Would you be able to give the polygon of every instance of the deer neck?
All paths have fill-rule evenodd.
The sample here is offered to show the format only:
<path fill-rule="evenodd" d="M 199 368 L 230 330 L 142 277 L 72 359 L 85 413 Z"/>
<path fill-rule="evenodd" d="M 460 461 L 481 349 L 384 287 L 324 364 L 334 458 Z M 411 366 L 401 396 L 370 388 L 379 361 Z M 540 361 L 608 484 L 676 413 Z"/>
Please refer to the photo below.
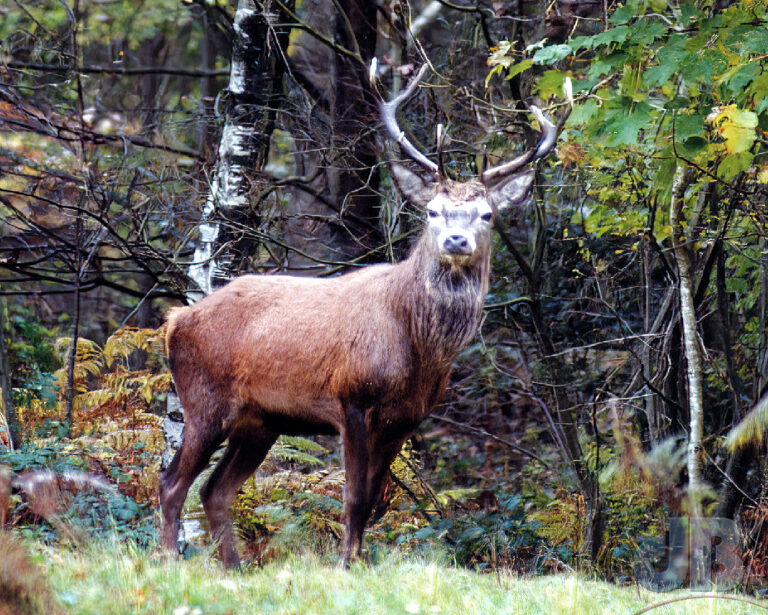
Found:
<path fill-rule="evenodd" d="M 429 362 L 450 365 L 459 351 L 472 339 L 478 327 L 487 290 L 490 261 L 490 249 L 486 249 L 465 266 L 456 267 L 442 261 L 434 249 L 430 238 L 424 235 L 415 246 L 409 258 L 398 266 L 397 292 L 393 292 L 392 297 L 403 311 L 404 324 L 410 332 L 414 346 L 423 359 Z"/>

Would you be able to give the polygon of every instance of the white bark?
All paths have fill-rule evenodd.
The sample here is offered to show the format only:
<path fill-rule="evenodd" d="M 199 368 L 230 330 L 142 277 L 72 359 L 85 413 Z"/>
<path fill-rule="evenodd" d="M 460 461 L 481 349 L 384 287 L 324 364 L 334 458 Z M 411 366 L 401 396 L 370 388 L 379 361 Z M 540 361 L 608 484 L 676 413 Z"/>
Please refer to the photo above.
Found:
<path fill-rule="evenodd" d="M 702 487 L 701 468 L 701 455 L 703 435 L 703 405 L 702 360 L 698 341 L 697 324 L 693 293 L 693 277 L 690 260 L 685 248 L 685 241 L 681 221 L 685 190 L 684 167 L 679 165 L 674 176 L 670 206 L 670 218 L 674 251 L 678 267 L 680 300 L 687 371 L 690 420 L 690 429 L 687 462 L 689 478 L 688 492 L 690 501 L 691 517 L 699 518 L 703 516 L 701 504 Z"/>
<path fill-rule="evenodd" d="M 200 289 L 188 292 L 189 301 L 196 301 L 214 290 L 214 277 L 225 277 L 222 267 L 222 257 L 215 253 L 221 230 L 220 223 L 215 217 L 216 209 L 233 209 L 247 205 L 249 187 L 245 168 L 237 162 L 251 155 L 257 128 L 251 123 L 237 123 L 237 118 L 228 113 L 219 146 L 218 158 L 209 192 L 198 229 L 200 236 L 188 274 Z M 256 12 L 253 0 L 239 0 L 234 20 L 235 48 L 243 49 L 252 44 L 247 30 L 241 26 L 246 19 L 253 18 Z M 232 53 L 228 90 L 231 96 L 243 94 L 248 86 L 246 77 L 249 67 L 245 65 L 243 53 Z"/>

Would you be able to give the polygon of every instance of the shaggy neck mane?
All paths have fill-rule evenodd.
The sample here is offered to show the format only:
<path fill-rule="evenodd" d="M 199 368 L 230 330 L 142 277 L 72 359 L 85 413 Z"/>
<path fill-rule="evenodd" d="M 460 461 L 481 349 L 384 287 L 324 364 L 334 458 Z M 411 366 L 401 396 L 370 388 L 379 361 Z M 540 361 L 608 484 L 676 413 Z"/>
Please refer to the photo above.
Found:
<path fill-rule="evenodd" d="M 416 348 L 424 360 L 430 363 L 451 364 L 458 352 L 472 339 L 477 329 L 487 289 L 490 254 L 488 249 L 484 250 L 465 266 L 453 266 L 440 260 L 430 237 L 425 235 L 418 241 L 408 259 L 399 264 L 395 270 L 395 286 L 390 296 L 400 311 Z"/>

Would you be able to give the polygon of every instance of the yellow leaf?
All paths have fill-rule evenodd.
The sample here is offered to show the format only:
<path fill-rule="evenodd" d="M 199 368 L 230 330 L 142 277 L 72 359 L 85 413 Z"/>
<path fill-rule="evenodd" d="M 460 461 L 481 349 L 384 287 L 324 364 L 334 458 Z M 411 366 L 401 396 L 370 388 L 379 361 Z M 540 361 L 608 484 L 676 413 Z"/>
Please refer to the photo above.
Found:
<path fill-rule="evenodd" d="M 707 117 L 707 121 L 711 123 L 715 129 L 724 139 L 725 148 L 728 153 L 736 153 L 747 152 L 752 146 L 756 138 L 756 128 L 758 124 L 757 115 L 751 111 L 738 109 L 736 105 L 732 104 L 726 106 L 715 108 L 711 114 Z"/>

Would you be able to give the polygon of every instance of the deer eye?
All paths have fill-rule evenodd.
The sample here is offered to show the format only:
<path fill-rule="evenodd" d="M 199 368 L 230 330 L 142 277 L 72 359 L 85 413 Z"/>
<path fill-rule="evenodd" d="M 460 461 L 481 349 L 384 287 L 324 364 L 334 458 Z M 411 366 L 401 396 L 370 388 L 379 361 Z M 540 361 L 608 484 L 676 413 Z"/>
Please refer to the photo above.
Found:
<path fill-rule="evenodd" d="M 428 212 L 428 216 L 431 218 L 435 218 L 440 216 L 440 214 L 438 211 L 431 209 L 429 209 Z"/>
<path fill-rule="evenodd" d="M 485 212 L 479 217 L 484 221 L 488 222 L 491 220 L 492 216 L 492 212 Z"/>

